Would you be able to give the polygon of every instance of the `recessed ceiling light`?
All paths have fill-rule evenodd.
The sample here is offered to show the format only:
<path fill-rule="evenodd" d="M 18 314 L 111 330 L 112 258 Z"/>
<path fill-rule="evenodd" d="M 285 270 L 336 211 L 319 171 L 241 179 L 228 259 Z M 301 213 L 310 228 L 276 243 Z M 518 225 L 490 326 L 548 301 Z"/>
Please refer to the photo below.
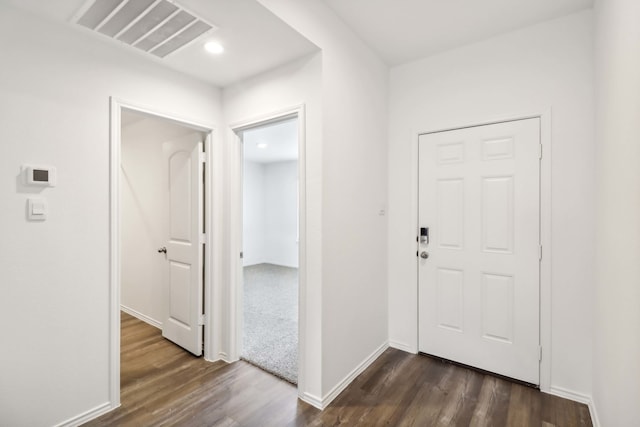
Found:
<path fill-rule="evenodd" d="M 256 144 L 257 148 L 264 149 L 268 147 L 268 144 L 263 142 Z"/>
<path fill-rule="evenodd" d="M 220 54 L 224 52 L 224 47 L 220 44 L 218 42 L 210 41 L 205 44 L 205 50 L 213 54 Z"/>

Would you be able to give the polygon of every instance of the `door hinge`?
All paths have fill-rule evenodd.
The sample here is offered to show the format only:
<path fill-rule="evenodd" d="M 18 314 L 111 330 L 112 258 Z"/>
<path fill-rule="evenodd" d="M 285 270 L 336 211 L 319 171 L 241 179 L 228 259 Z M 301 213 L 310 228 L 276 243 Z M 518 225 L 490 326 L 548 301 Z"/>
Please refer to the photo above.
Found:
<path fill-rule="evenodd" d="M 205 324 L 205 314 L 200 314 L 198 320 L 198 325 L 200 326 L 204 326 Z"/>
<path fill-rule="evenodd" d="M 204 152 L 200 152 L 199 155 L 199 159 L 201 163 L 206 163 L 206 153 Z"/>
<path fill-rule="evenodd" d="M 243 259 L 243 252 L 240 252 L 239 257 L 240 255 L 240 259 Z"/>
<path fill-rule="evenodd" d="M 207 239 L 206 233 L 202 233 L 201 235 L 200 233 L 199 239 L 199 243 L 201 244 L 205 244 L 206 242 L 206 237 Z"/>
<path fill-rule="evenodd" d="M 543 248 L 541 244 L 539 247 L 539 261 L 543 260 L 542 259 Z"/>
<path fill-rule="evenodd" d="M 539 159 L 542 159 L 543 155 L 543 145 L 541 144 L 539 144 Z"/>
<path fill-rule="evenodd" d="M 543 360 L 542 359 L 542 348 L 543 347 L 539 346 L 539 361 Z"/>

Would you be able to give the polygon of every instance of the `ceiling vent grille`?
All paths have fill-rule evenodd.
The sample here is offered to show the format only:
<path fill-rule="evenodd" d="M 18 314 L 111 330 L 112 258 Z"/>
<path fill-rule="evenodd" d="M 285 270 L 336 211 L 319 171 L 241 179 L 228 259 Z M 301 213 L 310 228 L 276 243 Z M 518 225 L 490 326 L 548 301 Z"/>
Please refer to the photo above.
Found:
<path fill-rule="evenodd" d="M 82 9 L 76 22 L 80 25 L 159 57 L 163 58 L 188 44 L 216 27 L 205 22 L 174 3 L 166 0 L 92 0 Z"/>

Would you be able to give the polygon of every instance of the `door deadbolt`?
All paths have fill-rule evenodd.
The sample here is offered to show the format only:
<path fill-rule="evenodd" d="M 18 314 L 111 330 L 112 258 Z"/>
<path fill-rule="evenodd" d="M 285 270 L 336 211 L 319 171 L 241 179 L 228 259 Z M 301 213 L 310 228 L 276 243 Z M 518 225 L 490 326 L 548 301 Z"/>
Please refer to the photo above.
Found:
<path fill-rule="evenodd" d="M 162 247 L 158 249 L 157 252 L 160 253 L 165 253 L 166 255 L 167 251 L 166 247 Z"/>
<path fill-rule="evenodd" d="M 427 251 L 423 251 L 420 253 L 420 257 L 423 259 L 427 259 L 429 256 L 428 252 Z"/>
<path fill-rule="evenodd" d="M 421 227 L 420 230 L 420 236 L 419 240 L 421 244 L 425 244 L 428 245 L 429 243 L 429 228 L 427 227 Z"/>

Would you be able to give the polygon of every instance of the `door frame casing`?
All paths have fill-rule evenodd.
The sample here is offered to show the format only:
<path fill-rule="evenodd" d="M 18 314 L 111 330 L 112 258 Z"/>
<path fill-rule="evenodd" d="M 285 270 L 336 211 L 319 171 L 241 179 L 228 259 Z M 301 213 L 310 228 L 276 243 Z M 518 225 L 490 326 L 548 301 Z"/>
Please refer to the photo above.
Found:
<path fill-rule="evenodd" d="M 229 156 L 231 191 L 229 208 L 231 253 L 239 255 L 242 248 L 243 226 L 243 208 L 242 204 L 243 186 L 242 168 L 243 164 L 243 147 L 238 132 L 285 119 L 296 117 L 298 124 L 298 202 L 299 206 L 298 217 L 299 236 L 298 251 L 298 396 L 304 399 L 305 382 L 306 328 L 306 295 L 307 285 L 306 274 L 307 270 L 306 253 L 307 236 L 306 173 L 306 133 L 305 104 L 300 104 L 255 117 L 232 123 L 228 127 Z M 229 318 L 229 361 L 234 361 L 240 358 L 242 338 L 242 261 L 239 256 L 231 257 L 231 273 L 229 283 L 229 305 L 230 309 Z"/>
<path fill-rule="evenodd" d="M 539 340 L 541 348 L 541 359 L 539 365 L 541 391 L 551 392 L 551 308 L 552 304 L 551 293 L 552 288 L 551 277 L 551 178 L 551 146 L 552 142 L 551 133 L 551 123 L 552 111 L 550 107 L 536 112 L 500 116 L 487 119 L 471 120 L 438 126 L 431 126 L 412 131 L 414 137 L 412 143 L 412 158 L 417 160 L 411 163 L 412 175 L 411 181 L 412 189 L 412 221 L 416 234 L 419 229 L 418 203 L 419 197 L 418 181 L 419 177 L 419 164 L 418 151 L 420 135 L 494 124 L 505 122 L 536 118 L 540 119 L 540 142 L 542 149 L 542 157 L 540 161 L 540 243 L 542 250 L 540 264 L 540 311 Z M 419 330 L 419 321 L 416 325 L 416 334 L 410 350 L 414 353 L 418 354 Z M 418 269 L 416 264 L 415 276 L 416 290 L 417 295 L 419 283 Z M 415 312 L 417 322 L 419 317 L 418 299 L 416 298 Z"/>
<path fill-rule="evenodd" d="M 110 158 L 109 175 L 109 234 L 109 275 L 109 337 L 109 396 L 112 409 L 120 406 L 120 314 L 121 282 L 120 277 L 121 261 L 121 237 L 120 200 L 121 195 L 120 182 L 121 147 L 121 116 L 123 108 L 173 122 L 207 134 L 204 143 L 205 156 L 204 225 L 206 232 L 205 242 L 204 277 L 205 344 L 203 352 L 205 360 L 210 360 L 209 356 L 215 354 L 213 350 L 215 345 L 212 335 L 214 328 L 214 316 L 211 316 L 213 306 L 212 291 L 213 242 L 215 233 L 212 201 L 213 175 L 214 126 L 158 110 L 154 108 L 110 97 L 110 119 L 109 154 Z"/>

